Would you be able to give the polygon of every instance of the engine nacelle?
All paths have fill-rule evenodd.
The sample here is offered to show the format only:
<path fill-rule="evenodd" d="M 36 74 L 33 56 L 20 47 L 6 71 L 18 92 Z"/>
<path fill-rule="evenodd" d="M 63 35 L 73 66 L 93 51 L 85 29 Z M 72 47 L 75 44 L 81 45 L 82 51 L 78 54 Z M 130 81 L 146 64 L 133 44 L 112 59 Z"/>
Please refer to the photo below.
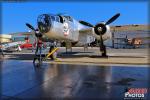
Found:
<path fill-rule="evenodd" d="M 99 37 L 101 34 L 104 40 L 106 39 L 110 39 L 111 38 L 111 34 L 109 25 L 105 25 L 105 23 L 100 23 L 96 25 L 95 26 L 93 30 L 95 34 L 95 36 L 98 40 L 99 38 Z"/>
<path fill-rule="evenodd" d="M 100 23 L 96 25 L 95 24 L 94 30 L 97 35 L 104 35 L 106 33 L 108 29 L 108 25 L 105 25 L 104 23 Z"/>

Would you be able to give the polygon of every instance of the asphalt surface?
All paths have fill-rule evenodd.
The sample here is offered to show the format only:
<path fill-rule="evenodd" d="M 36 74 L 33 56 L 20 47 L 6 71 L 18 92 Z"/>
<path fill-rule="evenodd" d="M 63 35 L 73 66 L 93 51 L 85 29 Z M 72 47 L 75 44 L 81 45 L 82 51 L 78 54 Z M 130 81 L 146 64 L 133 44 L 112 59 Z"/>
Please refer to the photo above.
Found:
<path fill-rule="evenodd" d="M 58 57 L 60 61 L 53 61 L 49 60 L 43 62 L 42 66 L 38 67 L 33 65 L 32 61 L 34 53 L 30 50 L 24 50 L 21 52 L 5 52 L 5 56 L 0 59 L 1 75 L 0 73 L 1 83 L 1 90 L 0 99 L 9 100 L 20 100 L 41 99 L 39 100 L 48 99 L 82 99 L 80 100 L 87 99 L 98 99 L 103 100 L 107 99 L 112 100 L 112 99 L 117 100 L 125 99 L 125 92 L 131 88 L 140 88 L 140 89 L 144 88 L 148 89 L 148 93 L 144 94 L 145 97 L 141 99 L 150 99 L 149 91 L 150 85 L 150 80 L 149 76 L 150 68 L 147 60 L 149 56 L 149 49 L 108 49 L 108 53 L 109 57 L 107 58 L 100 58 L 99 48 L 90 48 L 84 52 L 83 48 L 73 48 L 72 52 L 65 53 L 65 48 L 60 48 L 58 53 Z"/>
<path fill-rule="evenodd" d="M 58 62 L 62 64 L 62 63 L 67 64 L 98 64 L 96 65 L 103 64 L 119 64 L 140 65 L 148 65 L 150 64 L 149 55 L 150 57 L 149 49 L 109 49 L 108 47 L 107 52 L 108 57 L 101 57 L 101 53 L 99 52 L 99 48 L 90 48 L 90 47 L 84 51 L 83 47 L 76 47 L 72 48 L 72 52 L 68 51 L 66 54 L 65 48 L 61 47 L 57 52 L 57 56 L 58 60 L 54 62 L 49 61 L 51 60 L 45 60 L 49 63 L 58 63 Z M 3 57 L 4 59 L 19 60 L 28 60 L 32 61 L 34 58 L 34 52 L 31 51 L 33 50 L 24 50 L 20 52 L 5 52 L 5 57 Z M 42 51 L 43 57 L 47 54 L 49 49 L 46 49 Z"/>
<path fill-rule="evenodd" d="M 102 99 L 100 100 L 109 99 L 124 99 L 124 94 L 128 87 L 129 88 L 148 88 L 150 87 L 149 82 L 150 81 L 149 74 L 150 69 L 147 65 L 133 67 L 131 66 L 126 67 L 126 66 L 113 66 L 91 65 L 82 65 L 60 64 L 55 64 L 43 63 L 43 65 L 42 66 L 38 68 L 33 66 L 33 63 L 28 61 L 16 60 L 6 60 L 2 61 L 1 59 L 1 84 L 2 90 L 1 95 L 1 99 L 9 99 L 13 100 L 20 99 L 18 100 L 23 99 L 27 100 L 32 99 L 60 99 L 64 98 L 75 99 Z M 144 96 L 146 97 L 144 98 L 148 100 L 148 93 Z"/>

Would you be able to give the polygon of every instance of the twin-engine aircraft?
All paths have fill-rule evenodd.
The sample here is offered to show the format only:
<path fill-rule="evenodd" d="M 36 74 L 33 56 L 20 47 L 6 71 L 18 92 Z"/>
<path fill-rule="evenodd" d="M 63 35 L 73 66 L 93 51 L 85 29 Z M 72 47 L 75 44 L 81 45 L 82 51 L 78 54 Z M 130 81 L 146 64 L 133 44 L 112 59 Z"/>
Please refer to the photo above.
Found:
<path fill-rule="evenodd" d="M 102 56 L 107 56 L 106 51 L 105 45 L 104 45 L 103 41 L 108 40 L 106 39 L 111 39 L 112 35 L 110 31 L 110 29 L 109 24 L 116 20 L 120 15 L 120 13 L 118 13 L 115 15 L 106 22 L 101 22 L 95 25 L 93 25 L 87 22 L 83 21 L 80 20 L 80 21 L 75 20 L 73 17 L 65 15 L 58 14 L 54 15 L 52 14 L 45 14 L 39 15 L 37 19 L 37 23 L 38 29 L 36 29 L 31 25 L 28 23 L 26 23 L 26 26 L 33 30 L 37 39 L 38 40 L 43 38 L 47 38 L 50 40 L 54 41 L 58 41 L 62 42 L 63 41 L 80 44 L 87 44 L 92 42 L 96 40 L 94 39 L 100 40 L 100 45 L 99 43 L 100 49 L 101 53 L 102 51 Z M 40 48 L 37 46 L 36 52 L 36 54 L 38 50 Z"/>

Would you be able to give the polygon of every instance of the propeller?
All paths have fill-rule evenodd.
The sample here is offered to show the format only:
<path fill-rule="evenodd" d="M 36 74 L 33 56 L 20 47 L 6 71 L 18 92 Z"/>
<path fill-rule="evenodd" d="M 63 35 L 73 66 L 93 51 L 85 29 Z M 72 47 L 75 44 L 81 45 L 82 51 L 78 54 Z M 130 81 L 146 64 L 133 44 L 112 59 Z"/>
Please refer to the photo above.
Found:
<path fill-rule="evenodd" d="M 108 25 L 115 21 L 120 15 L 120 13 L 115 14 L 113 17 L 112 17 L 105 23 L 100 23 L 94 26 L 91 24 L 87 22 L 83 21 L 79 21 L 79 23 L 80 23 L 87 26 L 95 28 L 94 29 L 96 34 L 100 36 L 100 42 L 99 44 L 100 48 L 101 53 L 102 51 L 102 56 L 106 56 L 106 48 L 103 42 L 102 34 L 103 36 L 105 34 L 107 30 L 106 25 Z"/>
<path fill-rule="evenodd" d="M 106 25 L 107 25 L 115 21 L 120 15 L 120 13 L 117 13 L 117 14 L 110 18 L 105 24 Z M 87 22 L 80 20 L 79 23 L 80 23 L 87 26 L 91 27 L 95 27 L 93 25 L 88 22 Z"/>
<path fill-rule="evenodd" d="M 79 21 L 79 23 L 80 23 L 87 26 L 91 27 L 95 27 L 93 25 L 87 22 L 83 21 Z"/>
<path fill-rule="evenodd" d="M 26 23 L 26 26 L 34 31 L 35 31 L 35 28 L 31 25 L 28 23 Z"/>
<path fill-rule="evenodd" d="M 31 24 L 27 23 L 26 22 L 26 26 L 31 29 L 35 32 L 35 35 L 37 38 L 42 37 L 42 34 L 35 29 Z"/>
<path fill-rule="evenodd" d="M 106 22 L 105 25 L 107 25 L 111 23 L 117 19 L 120 15 L 120 13 L 118 13 L 115 15 Z"/>
<path fill-rule="evenodd" d="M 115 14 L 113 17 L 112 17 L 105 23 L 103 23 L 103 25 L 101 23 L 102 27 L 104 25 L 105 27 L 102 28 L 101 34 L 99 34 L 100 36 L 100 42 L 99 44 L 100 48 L 101 53 L 102 51 L 102 56 L 106 57 L 107 56 L 106 53 L 106 48 L 103 42 L 104 42 L 102 36 L 104 33 L 105 32 L 106 32 L 106 25 L 108 25 L 116 20 L 120 15 L 120 13 Z M 98 26 L 98 25 L 97 24 L 97 26 Z"/>
<path fill-rule="evenodd" d="M 26 23 L 26 26 L 34 31 L 35 33 L 36 39 L 37 37 L 36 42 L 37 46 L 36 47 L 35 56 L 33 62 L 34 64 L 34 66 L 37 59 L 39 63 L 36 65 L 37 67 L 41 65 L 42 63 L 41 50 L 41 46 L 40 48 L 39 41 L 41 40 L 42 34 L 38 32 L 37 31 L 33 26 L 28 23 Z M 37 57 L 38 50 L 40 50 L 40 52 L 39 57 Z"/>

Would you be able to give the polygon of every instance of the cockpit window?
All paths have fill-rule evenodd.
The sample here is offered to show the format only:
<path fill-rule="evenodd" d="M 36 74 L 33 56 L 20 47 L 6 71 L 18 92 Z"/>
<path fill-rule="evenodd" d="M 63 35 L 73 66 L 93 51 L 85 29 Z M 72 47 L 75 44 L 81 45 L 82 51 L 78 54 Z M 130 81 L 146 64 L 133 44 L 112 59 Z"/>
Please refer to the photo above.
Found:
<path fill-rule="evenodd" d="M 58 16 L 55 16 L 55 21 L 60 22 L 60 20 Z"/>
<path fill-rule="evenodd" d="M 55 21 L 55 16 L 51 16 L 52 21 Z"/>
<path fill-rule="evenodd" d="M 60 22 L 60 18 L 57 16 L 51 16 L 52 21 Z"/>
<path fill-rule="evenodd" d="M 72 17 L 68 16 L 64 16 L 67 20 L 72 22 L 73 21 Z"/>

